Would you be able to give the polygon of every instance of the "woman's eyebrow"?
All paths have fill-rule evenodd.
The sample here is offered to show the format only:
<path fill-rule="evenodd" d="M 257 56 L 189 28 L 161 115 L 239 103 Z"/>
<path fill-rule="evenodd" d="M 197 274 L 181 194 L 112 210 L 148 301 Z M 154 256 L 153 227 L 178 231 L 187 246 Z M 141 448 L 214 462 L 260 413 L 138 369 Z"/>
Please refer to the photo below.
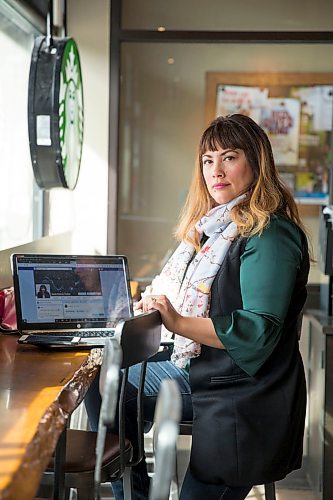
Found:
<path fill-rule="evenodd" d="M 237 152 L 237 150 L 235 149 L 229 148 L 231 149 L 228 149 L 222 152 L 221 155 L 223 156 L 231 152 Z"/>
<path fill-rule="evenodd" d="M 221 156 L 223 156 L 230 153 L 230 152 L 234 152 L 237 153 L 237 149 L 234 149 L 230 148 L 226 150 L 222 152 L 221 151 Z M 202 154 L 202 157 L 212 157 L 212 153 L 211 155 L 209 152 Z"/>

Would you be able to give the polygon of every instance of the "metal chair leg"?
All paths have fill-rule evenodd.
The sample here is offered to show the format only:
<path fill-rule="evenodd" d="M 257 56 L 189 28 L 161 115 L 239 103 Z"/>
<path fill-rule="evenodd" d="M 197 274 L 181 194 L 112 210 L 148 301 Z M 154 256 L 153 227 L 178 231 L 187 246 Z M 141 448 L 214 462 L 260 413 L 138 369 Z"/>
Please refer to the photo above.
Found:
<path fill-rule="evenodd" d="M 54 479 L 53 500 L 65 500 L 65 478 L 63 466 L 65 461 L 66 449 L 66 427 L 60 436 L 56 447 L 55 454 Z"/>
<path fill-rule="evenodd" d="M 131 467 L 125 467 L 124 473 L 123 476 L 123 484 L 124 500 L 131 500 L 132 498 L 132 472 Z"/>
<path fill-rule="evenodd" d="M 276 500 L 275 484 L 274 482 L 272 483 L 267 483 L 264 485 L 265 489 L 265 500 Z"/>

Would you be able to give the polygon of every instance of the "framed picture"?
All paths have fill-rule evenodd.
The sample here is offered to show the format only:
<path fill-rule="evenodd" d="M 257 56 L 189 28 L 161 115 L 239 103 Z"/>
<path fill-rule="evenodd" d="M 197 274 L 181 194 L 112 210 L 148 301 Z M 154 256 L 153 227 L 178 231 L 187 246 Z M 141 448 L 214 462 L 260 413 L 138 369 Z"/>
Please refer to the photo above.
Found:
<path fill-rule="evenodd" d="M 205 118 L 208 125 L 216 116 L 237 113 L 247 114 L 263 127 L 270 139 L 276 164 L 283 180 L 293 193 L 296 200 L 300 205 L 300 211 L 302 215 L 318 216 L 320 205 L 328 202 L 328 173 L 332 154 L 331 147 L 333 112 L 333 73 L 273 73 L 207 72 L 206 77 L 206 99 Z"/>

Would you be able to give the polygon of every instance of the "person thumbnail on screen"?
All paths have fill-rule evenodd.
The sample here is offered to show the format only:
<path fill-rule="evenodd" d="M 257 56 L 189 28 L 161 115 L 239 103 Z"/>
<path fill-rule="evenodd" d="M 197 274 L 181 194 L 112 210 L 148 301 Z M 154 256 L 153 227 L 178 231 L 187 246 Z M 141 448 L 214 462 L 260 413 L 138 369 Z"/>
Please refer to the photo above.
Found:
<path fill-rule="evenodd" d="M 50 294 L 46 286 L 47 285 L 42 284 L 41 285 L 37 285 L 36 289 L 37 288 L 38 289 L 37 294 L 37 298 L 50 298 Z"/>

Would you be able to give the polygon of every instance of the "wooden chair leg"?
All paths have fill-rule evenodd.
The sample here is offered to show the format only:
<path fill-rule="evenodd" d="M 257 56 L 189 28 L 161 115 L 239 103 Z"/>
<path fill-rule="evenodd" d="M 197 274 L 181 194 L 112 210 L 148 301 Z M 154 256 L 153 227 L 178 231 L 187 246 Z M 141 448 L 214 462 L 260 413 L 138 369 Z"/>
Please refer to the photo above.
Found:
<path fill-rule="evenodd" d="M 267 483 L 264 485 L 265 489 L 265 500 L 276 500 L 275 484 L 274 482 L 272 483 Z"/>

